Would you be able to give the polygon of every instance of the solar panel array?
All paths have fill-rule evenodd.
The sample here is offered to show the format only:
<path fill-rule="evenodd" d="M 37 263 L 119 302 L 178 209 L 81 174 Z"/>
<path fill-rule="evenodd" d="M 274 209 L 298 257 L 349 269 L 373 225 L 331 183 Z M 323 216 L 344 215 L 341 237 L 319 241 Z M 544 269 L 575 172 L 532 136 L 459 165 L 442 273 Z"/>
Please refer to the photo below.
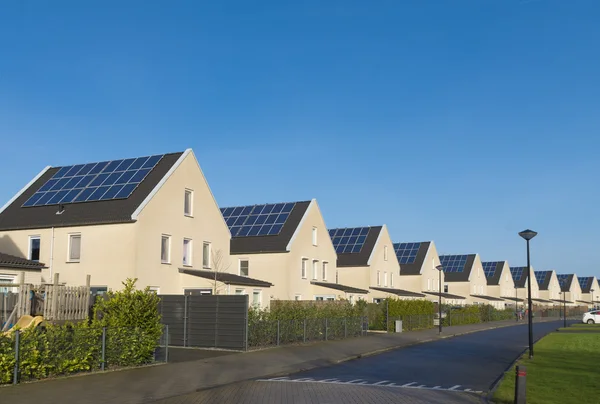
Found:
<path fill-rule="evenodd" d="M 443 272 L 463 272 L 468 256 L 469 255 L 445 255 L 440 257 L 440 262 L 443 267 Z"/>
<path fill-rule="evenodd" d="M 534 273 L 537 281 L 539 286 L 540 285 L 545 281 L 547 274 L 550 271 L 535 271 Z"/>
<path fill-rule="evenodd" d="M 347 228 L 329 229 L 330 236 L 337 254 L 348 253 L 360 253 L 370 229 L 369 227 L 360 227 L 358 228 Z"/>
<path fill-rule="evenodd" d="M 278 203 L 276 204 L 268 204 L 221 208 L 221 212 L 230 230 L 232 237 L 263 236 L 278 235 L 281 231 L 296 203 Z"/>
<path fill-rule="evenodd" d="M 512 276 L 514 280 L 520 280 L 523 276 L 524 272 L 526 275 L 527 271 L 527 267 L 510 267 L 510 269 Z"/>
<path fill-rule="evenodd" d="M 68 166 L 62 167 L 31 196 L 22 206 L 28 207 L 83 202 L 99 201 L 117 199 L 127 199 L 158 163 L 164 155 L 151 156 Z"/>
<path fill-rule="evenodd" d="M 566 285 L 571 276 L 572 275 L 558 274 L 557 275 L 557 276 L 561 289 L 566 287 Z"/>
<path fill-rule="evenodd" d="M 421 244 L 420 242 L 413 242 L 409 243 L 397 243 L 393 244 L 394 249 L 398 260 L 400 264 L 412 264 L 415 260 Z"/>
<path fill-rule="evenodd" d="M 486 277 L 492 277 L 495 273 L 497 266 L 498 262 L 483 262 L 482 264 L 484 273 Z"/>
<path fill-rule="evenodd" d="M 589 287 L 590 289 L 590 284 L 592 280 L 592 277 L 578 277 L 578 279 L 580 286 L 582 290 L 588 290 Z"/>

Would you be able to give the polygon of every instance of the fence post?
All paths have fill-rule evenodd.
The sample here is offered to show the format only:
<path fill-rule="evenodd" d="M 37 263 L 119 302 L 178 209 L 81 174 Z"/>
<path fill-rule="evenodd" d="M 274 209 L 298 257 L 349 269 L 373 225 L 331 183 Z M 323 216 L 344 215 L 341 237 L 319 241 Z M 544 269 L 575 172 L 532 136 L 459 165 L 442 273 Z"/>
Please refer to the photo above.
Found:
<path fill-rule="evenodd" d="M 19 355 L 20 335 L 20 331 L 17 329 L 15 332 L 15 361 L 13 379 L 13 384 L 18 384 L 19 364 L 20 360 Z"/>
<path fill-rule="evenodd" d="M 168 357 L 169 341 L 169 325 L 165 325 L 165 363 L 169 362 L 168 361 Z"/>
<path fill-rule="evenodd" d="M 526 404 L 526 367 L 522 366 L 516 366 L 515 394 L 514 401 L 515 404 Z"/>
<path fill-rule="evenodd" d="M 106 345 L 106 327 L 103 327 L 102 330 L 102 339 L 101 358 L 101 370 L 104 371 L 105 369 L 105 365 Z"/>
<path fill-rule="evenodd" d="M 386 298 L 386 332 L 389 332 L 389 299 Z"/>
<path fill-rule="evenodd" d="M 348 319 L 344 318 L 344 338 L 347 338 L 347 320 Z"/>
<path fill-rule="evenodd" d="M 280 344 L 280 321 L 278 318 L 277 323 L 277 346 L 281 345 Z"/>
<path fill-rule="evenodd" d="M 306 318 L 304 318 L 303 323 L 303 341 L 305 344 L 306 340 Z"/>
<path fill-rule="evenodd" d="M 188 296 L 184 294 L 184 306 L 183 331 L 183 347 L 186 347 L 187 337 L 187 323 L 188 303 Z"/>
<path fill-rule="evenodd" d="M 325 322 L 325 339 L 327 342 L 328 338 L 328 320 L 326 317 Z"/>

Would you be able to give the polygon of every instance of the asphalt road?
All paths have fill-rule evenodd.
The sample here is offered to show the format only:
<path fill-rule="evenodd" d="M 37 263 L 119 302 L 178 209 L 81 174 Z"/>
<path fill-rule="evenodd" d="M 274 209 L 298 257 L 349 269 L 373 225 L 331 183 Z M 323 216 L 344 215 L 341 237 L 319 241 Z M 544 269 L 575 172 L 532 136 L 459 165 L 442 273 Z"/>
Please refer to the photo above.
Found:
<path fill-rule="evenodd" d="M 347 362 L 334 366 L 298 373 L 280 381 L 297 381 L 301 382 L 324 381 L 333 383 L 401 386 L 415 388 L 428 388 L 484 392 L 489 391 L 502 374 L 528 345 L 528 337 L 527 324 L 488 330 L 400 349 L 369 357 Z M 534 324 L 534 341 L 562 326 L 562 321 Z"/>

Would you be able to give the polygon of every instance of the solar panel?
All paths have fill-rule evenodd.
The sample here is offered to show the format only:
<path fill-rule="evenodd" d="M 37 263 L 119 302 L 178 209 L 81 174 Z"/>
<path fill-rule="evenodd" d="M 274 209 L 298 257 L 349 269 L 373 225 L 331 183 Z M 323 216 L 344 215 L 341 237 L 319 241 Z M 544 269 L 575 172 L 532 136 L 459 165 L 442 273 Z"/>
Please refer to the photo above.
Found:
<path fill-rule="evenodd" d="M 413 242 L 411 243 L 397 243 L 393 244 L 394 249 L 398 260 L 400 264 L 412 264 L 415 260 L 418 252 L 422 242 Z"/>
<path fill-rule="evenodd" d="M 60 167 L 57 172 L 38 189 L 22 206 L 27 207 L 84 202 L 99 201 L 115 199 L 127 199 L 146 177 L 162 158 L 164 154 L 151 156 L 68 166 Z"/>
<path fill-rule="evenodd" d="M 534 273 L 537 281 L 539 286 L 540 285 L 545 282 L 545 280 L 549 271 L 535 271 Z"/>
<path fill-rule="evenodd" d="M 468 256 L 469 255 L 445 255 L 440 257 L 440 262 L 443 267 L 443 272 L 463 272 Z"/>
<path fill-rule="evenodd" d="M 370 229 L 369 227 L 361 227 L 359 228 L 347 228 L 329 229 L 329 234 L 337 254 L 348 253 L 360 253 Z"/>
<path fill-rule="evenodd" d="M 557 277 L 561 288 L 565 288 L 567 283 L 571 276 L 572 275 L 558 274 L 557 273 Z"/>
<path fill-rule="evenodd" d="M 590 286 L 590 285 L 592 278 L 590 277 L 578 277 L 578 280 L 580 284 L 581 289 L 584 290 L 584 289 L 587 290 Z"/>
<path fill-rule="evenodd" d="M 514 280 L 518 280 L 522 279 L 524 273 L 527 274 L 527 267 L 510 267 L 510 269 L 512 276 Z"/>
<path fill-rule="evenodd" d="M 487 278 L 492 277 L 495 273 L 497 266 L 498 262 L 483 262 L 482 264 L 484 273 Z"/>
<path fill-rule="evenodd" d="M 230 230 L 232 237 L 265 236 L 278 235 L 281 231 L 296 203 L 277 203 L 275 204 L 268 204 L 221 208 L 221 212 Z"/>

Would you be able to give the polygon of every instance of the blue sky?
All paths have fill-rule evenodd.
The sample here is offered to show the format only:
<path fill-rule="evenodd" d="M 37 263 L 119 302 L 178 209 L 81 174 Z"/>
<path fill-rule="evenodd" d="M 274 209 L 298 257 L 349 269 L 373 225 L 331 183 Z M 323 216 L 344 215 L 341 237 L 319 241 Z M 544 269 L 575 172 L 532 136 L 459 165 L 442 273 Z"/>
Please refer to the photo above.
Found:
<path fill-rule="evenodd" d="M 329 228 L 387 224 L 395 241 L 435 240 L 441 254 L 478 252 L 484 261 L 507 259 L 513 266 L 525 264 L 525 244 L 516 234 L 527 226 L 541 233 L 532 243 L 533 268 L 600 276 L 600 257 L 597 207 L 599 202 L 600 92 L 600 3 L 595 0 L 467 0 L 250 2 L 144 1 L 39 1 L 14 1 L 3 5 L 0 15 L 0 138 L 2 147 L 0 201 L 6 201 L 46 165 L 62 165 L 193 149 L 221 206 L 317 198 Z"/>

